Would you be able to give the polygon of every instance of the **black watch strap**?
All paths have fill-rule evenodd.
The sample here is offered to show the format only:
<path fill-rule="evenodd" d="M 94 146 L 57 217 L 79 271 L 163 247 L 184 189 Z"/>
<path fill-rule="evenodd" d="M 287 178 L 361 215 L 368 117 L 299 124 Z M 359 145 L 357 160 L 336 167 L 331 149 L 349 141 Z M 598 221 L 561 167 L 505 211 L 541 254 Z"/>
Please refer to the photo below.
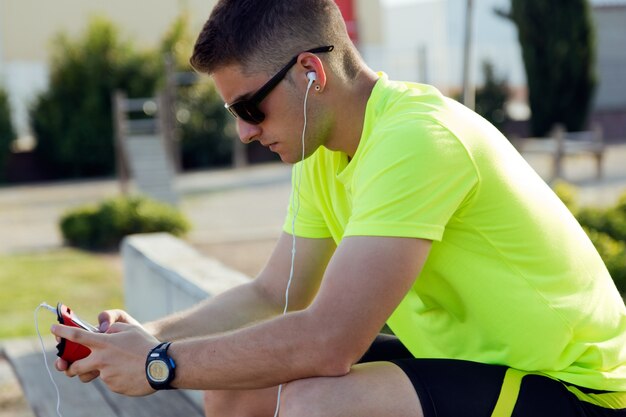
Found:
<path fill-rule="evenodd" d="M 171 344 L 171 342 L 163 342 L 149 351 L 146 361 L 146 376 L 149 383 L 154 390 L 161 390 L 174 389 L 171 384 L 175 377 L 175 371 L 176 365 L 173 359 L 169 356 L 167 351 Z"/>

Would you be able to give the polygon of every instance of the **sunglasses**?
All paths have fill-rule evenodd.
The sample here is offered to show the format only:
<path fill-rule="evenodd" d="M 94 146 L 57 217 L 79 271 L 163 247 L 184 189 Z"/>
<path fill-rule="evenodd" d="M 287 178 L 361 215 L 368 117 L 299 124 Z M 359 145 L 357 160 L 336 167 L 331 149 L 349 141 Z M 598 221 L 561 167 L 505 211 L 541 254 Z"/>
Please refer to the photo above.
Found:
<path fill-rule="evenodd" d="M 256 91 L 251 97 L 239 99 L 230 104 L 224 104 L 224 107 L 236 118 L 240 118 L 250 124 L 260 124 L 265 118 L 265 114 L 257 107 L 261 102 L 284 78 L 289 70 L 296 64 L 299 54 L 291 59 L 284 67 L 265 84 Z M 333 50 L 335 46 L 331 45 L 311 49 L 303 52 L 316 53 L 320 53 L 329 52 Z"/>

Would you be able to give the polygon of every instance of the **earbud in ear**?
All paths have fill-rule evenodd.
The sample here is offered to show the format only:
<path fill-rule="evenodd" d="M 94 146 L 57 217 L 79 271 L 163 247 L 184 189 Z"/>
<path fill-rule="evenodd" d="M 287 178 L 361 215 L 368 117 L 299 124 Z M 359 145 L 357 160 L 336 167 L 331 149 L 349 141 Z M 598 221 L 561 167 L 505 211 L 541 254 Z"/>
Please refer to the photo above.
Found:
<path fill-rule="evenodd" d="M 315 81 L 316 79 L 316 72 L 312 71 L 311 71 L 306 74 L 308 80 L 311 81 Z"/>

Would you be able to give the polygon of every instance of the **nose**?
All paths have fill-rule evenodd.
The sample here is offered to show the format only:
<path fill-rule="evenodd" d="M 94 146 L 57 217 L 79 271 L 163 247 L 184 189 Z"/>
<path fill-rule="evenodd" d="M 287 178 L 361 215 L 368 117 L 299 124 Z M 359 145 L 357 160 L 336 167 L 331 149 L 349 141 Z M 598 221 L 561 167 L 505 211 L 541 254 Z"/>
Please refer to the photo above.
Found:
<path fill-rule="evenodd" d="M 250 124 L 238 117 L 237 122 L 237 129 L 240 140 L 244 143 L 247 144 L 251 142 L 256 138 L 260 136 L 261 130 L 260 125 Z"/>

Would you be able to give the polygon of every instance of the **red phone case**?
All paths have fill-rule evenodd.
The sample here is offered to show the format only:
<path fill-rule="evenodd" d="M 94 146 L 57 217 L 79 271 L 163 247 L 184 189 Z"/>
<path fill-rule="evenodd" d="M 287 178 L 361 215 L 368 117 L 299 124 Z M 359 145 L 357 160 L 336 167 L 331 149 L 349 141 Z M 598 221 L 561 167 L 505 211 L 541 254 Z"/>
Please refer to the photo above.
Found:
<path fill-rule="evenodd" d="M 57 356 L 65 360 L 70 363 L 85 358 L 91 353 L 90 349 L 82 345 L 63 338 L 62 338 L 57 345 Z M 79 317 L 75 315 L 71 309 L 62 303 L 57 303 L 57 318 L 59 323 L 67 326 L 76 327 L 92 332 L 97 332 L 97 329 L 93 326 L 82 321 Z"/>

